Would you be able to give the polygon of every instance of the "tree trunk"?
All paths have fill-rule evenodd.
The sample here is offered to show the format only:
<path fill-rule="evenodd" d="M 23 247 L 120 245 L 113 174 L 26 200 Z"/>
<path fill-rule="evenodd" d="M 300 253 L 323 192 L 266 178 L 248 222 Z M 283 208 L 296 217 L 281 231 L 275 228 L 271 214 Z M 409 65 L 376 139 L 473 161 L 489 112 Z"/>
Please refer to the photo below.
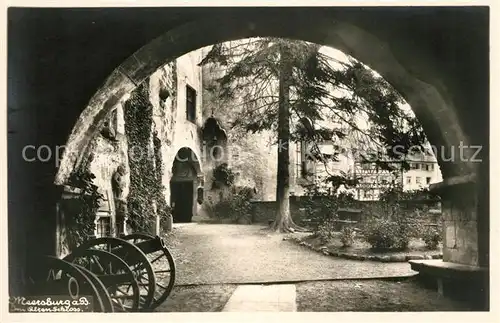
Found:
<path fill-rule="evenodd" d="M 292 232 L 296 230 L 304 230 L 293 222 L 290 212 L 290 182 L 289 184 L 290 171 L 289 167 L 290 163 L 289 145 L 290 137 L 290 86 L 292 74 L 292 67 L 289 60 L 289 53 L 286 47 L 282 45 L 280 52 L 279 90 L 278 136 L 278 149 L 277 176 L 276 199 L 278 206 L 277 212 L 275 220 L 271 226 L 272 230 L 283 232 Z"/>

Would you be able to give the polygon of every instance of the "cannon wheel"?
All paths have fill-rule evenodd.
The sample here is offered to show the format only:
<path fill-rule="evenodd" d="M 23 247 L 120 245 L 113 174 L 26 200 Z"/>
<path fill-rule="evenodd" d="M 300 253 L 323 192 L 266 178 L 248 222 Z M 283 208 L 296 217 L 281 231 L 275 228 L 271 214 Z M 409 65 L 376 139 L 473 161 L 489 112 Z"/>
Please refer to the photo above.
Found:
<path fill-rule="evenodd" d="M 52 256 L 43 256 L 36 260 L 36 268 L 32 268 L 32 270 L 28 275 L 28 280 L 30 283 L 30 288 L 34 295 L 67 295 L 73 299 L 77 299 L 83 296 L 91 296 L 93 301 L 94 312 L 104 312 L 105 308 L 97 288 L 83 271 L 76 266 L 62 259 Z"/>
<path fill-rule="evenodd" d="M 140 311 L 148 311 L 151 307 L 154 298 L 156 286 L 156 278 L 152 266 L 147 257 L 140 249 L 131 243 L 120 238 L 108 237 L 104 237 L 100 238 L 94 239 L 85 242 L 78 247 L 69 257 L 74 254 L 78 254 L 83 250 L 91 249 L 102 250 L 109 252 L 117 256 L 122 259 L 134 274 L 139 286 L 140 303 L 139 308 Z"/>
<path fill-rule="evenodd" d="M 67 257 L 71 262 L 82 266 L 93 274 L 101 282 L 105 289 L 107 294 L 111 301 L 112 307 L 118 311 L 125 311 L 134 312 L 139 310 L 140 302 L 140 293 L 139 286 L 134 274 L 126 263 L 120 258 L 112 253 L 103 250 L 93 249 L 83 250 L 79 249 Z"/>
<path fill-rule="evenodd" d="M 111 297 L 107 290 L 105 285 L 102 282 L 96 275 L 86 268 L 82 266 L 76 265 L 76 267 L 82 271 L 92 282 L 96 288 L 98 292 L 103 304 L 104 312 L 114 312 L 113 304 L 111 298 Z"/>
<path fill-rule="evenodd" d="M 160 249 L 154 252 L 146 254 L 153 268 L 156 278 L 156 291 L 153 302 L 151 306 L 155 308 L 162 304 L 168 297 L 171 292 L 175 282 L 175 261 L 169 250 L 166 248 L 162 239 L 162 241 Z M 156 238 L 147 234 L 135 233 L 122 237 L 122 239 L 132 242 L 134 244 Z"/>

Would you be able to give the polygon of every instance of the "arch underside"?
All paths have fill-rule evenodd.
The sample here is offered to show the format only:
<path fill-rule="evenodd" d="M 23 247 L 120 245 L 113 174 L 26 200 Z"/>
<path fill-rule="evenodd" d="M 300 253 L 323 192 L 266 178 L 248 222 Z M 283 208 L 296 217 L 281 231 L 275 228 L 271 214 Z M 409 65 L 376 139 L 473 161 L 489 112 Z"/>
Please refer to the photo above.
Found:
<path fill-rule="evenodd" d="M 172 165 L 172 178 L 180 178 L 184 177 L 192 179 L 197 179 L 197 176 L 201 175 L 202 171 L 200 163 L 199 158 L 196 154 L 191 148 L 187 147 L 181 147 L 177 152 Z"/>

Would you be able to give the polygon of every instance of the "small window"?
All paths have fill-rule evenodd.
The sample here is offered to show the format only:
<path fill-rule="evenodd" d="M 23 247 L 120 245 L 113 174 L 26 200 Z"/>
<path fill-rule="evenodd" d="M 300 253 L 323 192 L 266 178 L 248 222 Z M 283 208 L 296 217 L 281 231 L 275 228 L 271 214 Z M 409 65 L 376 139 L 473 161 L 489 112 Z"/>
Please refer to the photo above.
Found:
<path fill-rule="evenodd" d="M 416 184 L 421 184 L 421 177 L 416 177 Z"/>
<path fill-rule="evenodd" d="M 111 236 L 111 217 L 109 216 L 102 216 L 104 217 L 99 217 L 97 221 L 96 231 L 96 235 L 99 239 L 99 237 L 107 237 Z"/>
<path fill-rule="evenodd" d="M 406 182 L 407 184 L 411 184 L 411 176 L 407 176 L 406 178 Z"/>
<path fill-rule="evenodd" d="M 426 179 L 426 183 L 429 184 L 430 184 L 431 180 L 431 177 L 427 177 Z"/>
<path fill-rule="evenodd" d="M 196 120 L 196 98 L 197 94 L 195 90 L 191 87 L 188 85 L 186 85 L 186 117 L 188 121 L 195 122 Z"/>

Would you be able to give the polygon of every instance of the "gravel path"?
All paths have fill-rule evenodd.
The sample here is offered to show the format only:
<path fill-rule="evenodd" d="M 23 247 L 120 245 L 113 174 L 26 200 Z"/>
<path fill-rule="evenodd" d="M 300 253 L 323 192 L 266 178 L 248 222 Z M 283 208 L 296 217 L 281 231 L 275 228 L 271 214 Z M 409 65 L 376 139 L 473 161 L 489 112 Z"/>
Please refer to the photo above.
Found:
<path fill-rule="evenodd" d="M 361 281 L 338 281 L 303 283 L 297 284 L 297 307 L 300 312 L 340 312 L 345 311 L 368 312 L 384 312 L 423 311 L 468 311 L 475 310 L 467 303 L 442 297 L 434 290 L 424 288 L 412 280 L 395 282 L 375 280 Z"/>
<path fill-rule="evenodd" d="M 283 235 L 269 233 L 264 226 L 248 225 L 190 224 L 174 228 L 166 239 L 167 245 L 173 254 L 176 262 L 176 285 L 195 284 L 216 284 L 306 280 L 386 277 L 407 276 L 416 274 L 407 263 L 384 263 L 338 259 L 319 254 L 297 245 L 289 241 L 283 241 Z"/>

